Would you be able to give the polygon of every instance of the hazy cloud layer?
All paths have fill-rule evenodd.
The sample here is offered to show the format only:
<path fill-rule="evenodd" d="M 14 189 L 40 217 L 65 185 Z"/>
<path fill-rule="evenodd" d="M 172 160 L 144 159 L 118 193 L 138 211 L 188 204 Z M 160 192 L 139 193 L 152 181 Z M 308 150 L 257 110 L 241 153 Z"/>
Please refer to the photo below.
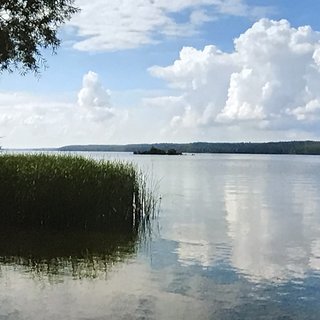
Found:
<path fill-rule="evenodd" d="M 70 143 L 104 143 L 110 139 L 114 134 L 117 127 L 127 120 L 127 115 L 125 111 L 117 110 L 111 107 L 111 101 L 110 92 L 103 87 L 97 74 L 91 71 L 84 75 L 82 86 L 78 93 L 78 101 L 70 101 L 54 99 L 47 97 L 36 96 L 25 93 L 4 92 L 0 93 L 0 135 L 4 135 L 3 144 L 14 147 L 26 146 L 30 147 L 43 146 L 59 146 Z"/>
<path fill-rule="evenodd" d="M 74 48 L 84 51 L 113 51 L 138 47 L 142 45 L 155 43 L 159 41 L 163 38 L 175 36 L 189 36 L 195 34 L 200 26 L 204 23 L 217 18 L 221 15 L 246 16 L 254 18 L 265 15 L 270 9 L 265 7 L 248 6 L 244 0 L 179 0 L 175 1 L 163 0 L 139 0 L 135 1 L 127 0 L 113 0 L 107 2 L 103 0 L 77 0 L 76 4 L 81 8 L 81 12 L 73 18 L 69 25 L 76 28 L 76 33 L 81 39 L 74 44 Z M 187 13 L 188 18 L 183 22 L 179 22 L 174 16 L 180 13 Z"/>
<path fill-rule="evenodd" d="M 312 30 L 309 26 L 292 28 L 287 20 L 276 21 L 261 19 L 234 41 L 234 51 L 230 53 L 222 52 L 214 46 L 207 46 L 202 50 L 186 47 L 181 50 L 179 59 L 169 66 L 165 67 L 155 66 L 149 69 L 152 75 L 164 79 L 170 87 L 179 90 L 180 94 L 175 97 L 167 97 L 176 102 L 171 108 L 176 108 L 176 114 L 172 117 L 170 129 L 217 127 L 226 126 L 240 127 L 242 131 L 249 129 L 259 131 L 283 130 L 289 132 L 290 130 L 303 131 L 313 130 L 320 117 L 320 33 Z M 153 104 L 161 105 L 165 97 L 153 98 Z"/>

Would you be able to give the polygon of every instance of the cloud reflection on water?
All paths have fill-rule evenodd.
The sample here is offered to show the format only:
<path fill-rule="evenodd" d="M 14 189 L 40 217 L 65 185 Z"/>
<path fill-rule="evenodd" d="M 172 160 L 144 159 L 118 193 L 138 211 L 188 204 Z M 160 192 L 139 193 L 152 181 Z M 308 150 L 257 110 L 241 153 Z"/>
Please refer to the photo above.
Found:
<path fill-rule="evenodd" d="M 224 188 L 224 195 L 228 233 L 233 247 L 231 259 L 231 264 L 247 277 L 254 281 L 261 281 L 268 280 L 281 282 L 295 278 L 304 278 L 306 273 L 320 264 L 318 256 L 313 253 L 317 247 L 316 237 L 319 236 L 319 220 L 317 216 L 320 209 L 319 189 L 316 176 L 308 175 L 308 170 L 301 176 L 299 167 L 302 163 L 278 161 L 276 171 L 267 160 L 257 163 L 251 162 L 247 169 L 251 174 L 226 175 L 227 179 Z"/>
<path fill-rule="evenodd" d="M 307 273 L 320 269 L 320 245 L 317 240 L 320 235 L 320 191 L 317 158 L 307 157 L 266 156 L 204 155 L 198 161 L 181 161 L 177 167 L 175 162 L 166 167 L 167 172 L 174 172 L 175 179 L 168 179 L 168 184 L 163 180 L 167 194 L 165 195 L 163 213 L 174 218 L 164 231 L 165 238 L 175 241 L 177 245 L 175 251 L 179 263 L 183 266 L 199 266 L 205 269 L 214 267 L 221 263 L 227 264 L 249 280 L 256 282 L 272 281 L 283 282 L 298 278 L 304 278 Z M 179 196 L 175 193 L 179 189 Z"/>

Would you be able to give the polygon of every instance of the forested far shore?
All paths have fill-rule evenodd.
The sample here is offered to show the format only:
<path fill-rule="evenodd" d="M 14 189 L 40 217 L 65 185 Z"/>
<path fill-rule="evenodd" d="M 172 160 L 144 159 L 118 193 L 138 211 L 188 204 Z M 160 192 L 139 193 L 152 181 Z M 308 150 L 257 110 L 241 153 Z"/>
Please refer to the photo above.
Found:
<path fill-rule="evenodd" d="M 218 153 L 253 154 L 295 154 L 316 155 L 320 155 L 320 141 L 288 141 L 284 142 L 246 143 L 248 142 L 239 143 L 217 143 L 205 142 L 183 143 L 166 143 L 144 144 L 111 145 L 70 145 L 55 149 L 59 151 L 77 151 L 100 152 L 135 152 L 139 153 L 148 151 L 153 147 L 166 151 L 173 149 L 180 153 Z"/>

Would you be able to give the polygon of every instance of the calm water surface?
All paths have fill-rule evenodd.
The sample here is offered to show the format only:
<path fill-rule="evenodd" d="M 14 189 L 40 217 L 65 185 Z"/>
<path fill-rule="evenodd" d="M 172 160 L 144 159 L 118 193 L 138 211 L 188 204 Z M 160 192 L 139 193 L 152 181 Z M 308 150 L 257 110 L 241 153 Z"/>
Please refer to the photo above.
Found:
<path fill-rule="evenodd" d="M 320 319 L 320 157 L 305 156 L 233 155 L 135 156 L 128 154 L 97 153 L 84 155 L 100 159 L 120 159 L 136 162 L 158 185 L 158 191 L 162 198 L 160 215 L 154 226 L 151 240 L 137 242 L 132 239 L 114 240 L 108 255 L 99 253 L 77 256 L 77 250 L 64 253 L 64 259 L 52 256 L 47 258 L 46 263 L 25 258 L 2 256 L 0 260 L 0 320 L 15 319 L 182 319 Z M 100 238 L 95 236 L 94 240 L 85 240 L 84 248 L 96 241 L 98 247 L 109 245 Z M 42 243 L 42 250 L 46 250 L 51 240 L 45 239 Z M 75 238 L 78 247 L 83 243 Z"/>

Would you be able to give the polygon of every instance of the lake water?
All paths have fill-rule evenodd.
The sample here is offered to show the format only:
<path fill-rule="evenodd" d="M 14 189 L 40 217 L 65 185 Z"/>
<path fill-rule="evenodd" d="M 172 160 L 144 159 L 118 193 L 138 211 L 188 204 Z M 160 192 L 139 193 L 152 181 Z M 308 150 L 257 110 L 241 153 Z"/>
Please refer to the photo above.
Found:
<path fill-rule="evenodd" d="M 160 216 L 154 223 L 151 236 L 138 244 L 130 239 L 114 248 L 109 258 L 93 257 L 78 259 L 70 255 L 69 259 L 61 260 L 50 257 L 51 265 L 17 257 L 2 258 L 0 265 L 0 320 L 39 319 L 83 319 L 225 319 L 320 319 L 320 156 L 234 155 L 135 156 L 127 153 L 97 153 L 84 155 L 100 159 L 118 159 L 135 162 L 147 173 L 161 196 Z M 41 244 L 44 249 L 50 241 L 46 240 Z M 104 241 L 95 238 L 99 247 Z M 80 247 L 82 242 L 76 241 Z"/>

